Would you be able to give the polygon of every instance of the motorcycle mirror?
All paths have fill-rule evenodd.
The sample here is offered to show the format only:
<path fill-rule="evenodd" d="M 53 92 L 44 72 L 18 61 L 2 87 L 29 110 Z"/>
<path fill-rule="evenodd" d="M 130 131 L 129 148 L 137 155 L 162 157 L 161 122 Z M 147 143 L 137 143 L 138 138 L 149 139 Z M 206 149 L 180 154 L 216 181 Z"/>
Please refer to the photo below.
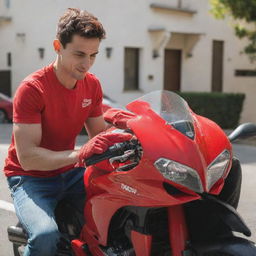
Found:
<path fill-rule="evenodd" d="M 231 142 L 232 142 L 238 139 L 242 139 L 254 136 L 256 136 L 256 125 L 252 123 L 245 123 L 240 125 L 239 125 L 228 137 Z"/>

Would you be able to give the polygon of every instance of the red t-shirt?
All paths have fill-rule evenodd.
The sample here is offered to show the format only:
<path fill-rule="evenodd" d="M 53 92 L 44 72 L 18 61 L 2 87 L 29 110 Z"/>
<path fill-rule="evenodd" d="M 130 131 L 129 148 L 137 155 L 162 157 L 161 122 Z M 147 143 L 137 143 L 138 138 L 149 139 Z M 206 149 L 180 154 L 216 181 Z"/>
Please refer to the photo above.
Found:
<path fill-rule="evenodd" d="M 15 94 L 13 106 L 13 122 L 30 124 L 37 123 L 41 123 L 42 127 L 42 137 L 40 147 L 55 151 L 74 150 L 76 136 L 80 133 L 86 119 L 90 117 L 96 117 L 102 115 L 102 91 L 101 86 L 97 78 L 92 73 L 87 73 L 84 80 L 79 80 L 73 90 L 68 89 L 59 82 L 56 76 L 53 68 L 52 64 L 33 73 L 22 81 Z M 27 175 L 41 177 L 50 177 L 66 171 L 74 167 L 74 165 L 70 165 L 56 170 L 46 171 L 38 171 L 34 170 L 28 171 L 23 170 L 18 160 L 16 152 L 14 139 L 12 135 L 12 141 L 8 151 L 8 156 L 5 162 L 4 171 L 6 176 L 23 175 Z"/>

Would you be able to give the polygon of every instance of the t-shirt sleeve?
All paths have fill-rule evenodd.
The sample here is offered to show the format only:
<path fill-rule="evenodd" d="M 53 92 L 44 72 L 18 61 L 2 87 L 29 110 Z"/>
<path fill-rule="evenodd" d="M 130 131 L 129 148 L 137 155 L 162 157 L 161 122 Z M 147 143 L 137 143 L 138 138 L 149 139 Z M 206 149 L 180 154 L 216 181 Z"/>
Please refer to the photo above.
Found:
<path fill-rule="evenodd" d="M 103 114 L 102 107 L 103 94 L 100 82 L 99 81 L 96 77 L 94 77 L 95 85 L 94 97 L 93 101 L 93 105 L 91 109 L 91 111 L 89 117 L 97 117 L 102 115 Z"/>
<path fill-rule="evenodd" d="M 43 99 L 42 94 L 38 88 L 32 84 L 28 82 L 23 82 L 19 87 L 16 92 L 14 99 L 13 106 L 13 122 L 16 123 L 41 123 L 41 113 L 43 109 L 44 104 L 43 103 Z"/>

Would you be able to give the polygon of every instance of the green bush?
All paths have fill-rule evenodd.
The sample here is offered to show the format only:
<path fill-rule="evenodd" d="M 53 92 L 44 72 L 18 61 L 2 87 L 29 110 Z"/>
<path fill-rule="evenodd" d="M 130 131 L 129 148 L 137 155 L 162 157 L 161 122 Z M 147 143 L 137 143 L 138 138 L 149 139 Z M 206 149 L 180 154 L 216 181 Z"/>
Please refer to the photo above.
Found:
<path fill-rule="evenodd" d="M 215 93 L 199 92 L 179 92 L 179 95 L 185 99 L 188 103 L 190 107 L 195 113 L 206 117 L 214 121 L 224 129 L 229 129 L 234 128 L 238 125 L 245 97 L 245 95 L 240 93 L 219 93 L 213 92 Z"/>

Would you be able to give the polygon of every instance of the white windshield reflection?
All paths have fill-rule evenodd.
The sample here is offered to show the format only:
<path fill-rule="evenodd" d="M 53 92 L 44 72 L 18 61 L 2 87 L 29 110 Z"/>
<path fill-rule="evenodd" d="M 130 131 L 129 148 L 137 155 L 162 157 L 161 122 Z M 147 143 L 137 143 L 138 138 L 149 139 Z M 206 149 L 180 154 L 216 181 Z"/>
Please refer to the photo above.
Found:
<path fill-rule="evenodd" d="M 146 102 L 150 105 L 151 109 L 159 115 L 169 124 L 181 132 L 185 135 L 191 138 L 194 138 L 193 118 L 189 109 L 187 102 L 182 98 L 178 95 L 172 92 L 168 91 L 160 90 L 161 91 L 156 91 L 149 93 L 142 97 L 136 100 L 136 102 L 143 101 L 141 102 Z"/>

